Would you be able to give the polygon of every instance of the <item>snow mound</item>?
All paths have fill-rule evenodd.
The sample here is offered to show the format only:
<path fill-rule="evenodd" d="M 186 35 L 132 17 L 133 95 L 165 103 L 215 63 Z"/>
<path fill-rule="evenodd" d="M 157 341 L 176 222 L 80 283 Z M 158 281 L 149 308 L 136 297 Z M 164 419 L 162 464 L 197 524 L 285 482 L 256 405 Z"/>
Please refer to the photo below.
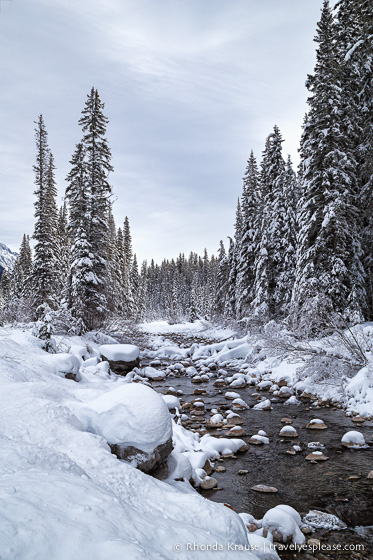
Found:
<path fill-rule="evenodd" d="M 271 406 L 271 402 L 269 399 L 265 399 L 265 400 L 258 403 L 259 404 L 254 405 L 253 409 L 258 410 L 264 410 L 268 409 L 268 410 L 272 408 Z"/>
<path fill-rule="evenodd" d="M 279 505 L 267 511 L 262 520 L 262 527 L 268 529 L 272 534 L 276 534 L 277 538 L 280 538 L 282 542 L 291 542 L 295 544 L 302 544 L 305 540 L 305 535 L 300 531 L 301 518 L 298 512 L 288 505 Z"/>
<path fill-rule="evenodd" d="M 344 435 L 341 440 L 342 444 L 346 444 L 348 446 L 356 449 L 369 447 L 366 444 L 363 434 L 357 431 L 350 431 L 345 434 Z"/>
<path fill-rule="evenodd" d="M 139 356 L 140 351 L 138 347 L 134 345 L 124 344 L 106 344 L 99 347 L 100 355 L 111 361 L 118 361 L 131 362 L 136 360 Z"/>
<path fill-rule="evenodd" d="M 85 426 L 87 430 L 102 436 L 108 442 L 112 444 L 119 444 L 126 447 L 133 446 L 145 452 L 150 452 L 160 445 L 166 442 L 172 435 L 171 419 L 167 405 L 162 397 L 152 389 L 144 385 L 135 383 L 127 383 L 91 401 L 84 407 L 77 411 L 78 416 Z"/>
<path fill-rule="evenodd" d="M 178 397 L 171 395 L 163 395 L 162 397 L 166 404 L 169 410 L 170 409 L 176 409 L 176 408 L 180 409 L 181 406 Z"/>

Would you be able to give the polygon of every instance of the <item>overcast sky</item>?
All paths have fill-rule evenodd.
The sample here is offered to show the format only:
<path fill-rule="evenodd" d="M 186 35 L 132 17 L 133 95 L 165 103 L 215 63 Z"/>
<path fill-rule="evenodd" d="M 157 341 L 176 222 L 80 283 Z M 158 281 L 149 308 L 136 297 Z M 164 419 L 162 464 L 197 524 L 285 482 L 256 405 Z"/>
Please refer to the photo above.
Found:
<path fill-rule="evenodd" d="M 91 86 L 98 89 L 110 122 L 107 133 L 115 170 L 111 180 L 116 198 L 114 213 L 118 227 L 129 216 L 135 250 L 140 260 L 176 257 L 179 252 L 216 252 L 220 240 L 232 234 L 236 202 L 242 188 L 242 180 L 250 150 L 260 159 L 266 137 L 277 123 L 285 139 L 284 154 L 290 153 L 295 164 L 307 96 L 304 85 L 307 73 L 313 72 L 315 53 L 313 39 L 323 0 L 0 0 L 0 132 L 0 241 L 17 251 L 24 233 L 33 234 L 33 166 L 35 159 L 34 122 L 42 112 L 48 130 L 50 147 L 55 157 L 59 192 L 61 203 L 70 158 L 82 134 L 77 122 Z"/>

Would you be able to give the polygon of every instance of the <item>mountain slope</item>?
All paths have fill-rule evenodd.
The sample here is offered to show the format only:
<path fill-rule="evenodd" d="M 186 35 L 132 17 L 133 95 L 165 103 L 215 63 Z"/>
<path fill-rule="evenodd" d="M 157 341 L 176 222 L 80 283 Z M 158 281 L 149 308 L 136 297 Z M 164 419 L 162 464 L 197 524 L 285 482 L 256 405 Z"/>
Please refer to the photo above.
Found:
<path fill-rule="evenodd" d="M 18 254 L 12 251 L 5 245 L 1 243 L 0 244 L 0 278 L 5 268 L 6 269 L 10 270 L 12 269 L 17 258 Z"/>

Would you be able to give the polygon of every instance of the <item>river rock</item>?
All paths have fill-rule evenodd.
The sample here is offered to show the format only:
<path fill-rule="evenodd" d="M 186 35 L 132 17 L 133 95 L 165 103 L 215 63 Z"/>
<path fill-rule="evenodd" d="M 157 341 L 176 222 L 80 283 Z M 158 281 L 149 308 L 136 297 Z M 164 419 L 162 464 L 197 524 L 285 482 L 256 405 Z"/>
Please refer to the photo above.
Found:
<path fill-rule="evenodd" d="M 229 391 L 225 393 L 225 398 L 228 400 L 232 400 L 239 399 L 241 395 L 235 392 L 231 392 Z"/>
<path fill-rule="evenodd" d="M 274 487 L 261 484 L 251 487 L 251 489 L 257 492 L 266 493 L 277 493 L 278 491 L 278 489 Z"/>
<path fill-rule="evenodd" d="M 291 426 L 287 425 L 282 428 L 279 434 L 282 437 L 286 437 L 293 438 L 298 437 L 298 434 L 296 430 Z"/>
<path fill-rule="evenodd" d="M 212 477 L 208 477 L 201 481 L 200 486 L 202 490 L 210 490 L 216 488 L 218 485 L 218 480 Z"/>
<path fill-rule="evenodd" d="M 210 475 L 212 472 L 212 466 L 209 460 L 210 459 L 207 459 L 203 467 L 202 467 L 204 471 L 205 471 L 207 475 Z"/>
<path fill-rule="evenodd" d="M 325 423 L 322 420 L 318 419 L 314 419 L 309 423 L 307 424 L 306 428 L 309 429 L 313 429 L 322 430 L 327 429 L 327 427 Z"/>
<path fill-rule="evenodd" d="M 191 383 L 195 384 L 199 384 L 204 382 L 203 381 L 202 377 L 198 376 L 195 376 L 191 378 Z"/>
<path fill-rule="evenodd" d="M 219 465 L 215 467 L 214 470 L 217 473 L 222 473 L 226 472 L 226 467 L 222 466 L 223 465 Z"/>
<path fill-rule="evenodd" d="M 241 476 L 245 475 L 249 473 L 249 470 L 242 469 L 240 470 L 239 470 L 237 474 Z"/>
<path fill-rule="evenodd" d="M 373 479 L 373 470 L 369 472 L 367 476 L 368 479 Z"/>
<path fill-rule="evenodd" d="M 307 540 L 307 544 L 311 547 L 315 547 L 316 549 L 321 546 L 321 541 L 319 539 L 313 538 L 311 538 Z"/>
<path fill-rule="evenodd" d="M 293 422 L 294 421 L 289 418 L 285 417 L 281 419 L 281 423 L 288 424 L 292 424 Z"/>
<path fill-rule="evenodd" d="M 244 453 L 248 451 L 248 449 L 249 449 L 247 444 L 243 444 L 237 451 L 239 453 Z"/>
<path fill-rule="evenodd" d="M 126 375 L 136 367 L 140 366 L 140 360 L 139 355 L 140 351 L 138 346 L 125 344 L 108 344 L 99 346 L 99 351 L 102 361 L 108 361 L 111 371 L 118 375 Z"/>
<path fill-rule="evenodd" d="M 357 423 L 363 423 L 365 422 L 365 418 L 364 418 L 360 416 L 356 416 L 356 417 L 351 418 L 352 422 Z"/>
<path fill-rule="evenodd" d="M 226 438 L 227 437 L 232 437 L 236 438 L 240 437 L 244 435 L 244 429 L 239 426 L 235 426 L 233 427 L 225 433 Z"/>
<path fill-rule="evenodd" d="M 214 382 L 214 386 L 217 387 L 225 387 L 227 384 L 225 380 L 223 379 L 218 379 Z"/>
<path fill-rule="evenodd" d="M 204 389 L 196 388 L 194 391 L 194 395 L 207 395 L 207 391 Z"/>
<path fill-rule="evenodd" d="M 355 449 L 363 449 L 368 447 L 365 441 L 364 436 L 361 432 L 353 431 L 348 431 L 342 438 L 341 442 L 343 446 L 348 447 Z"/>
<path fill-rule="evenodd" d="M 306 456 L 306 460 L 311 461 L 325 461 L 329 459 L 329 458 L 324 455 L 323 454 L 323 453 L 318 451 L 314 451 Z"/>
<path fill-rule="evenodd" d="M 243 419 L 237 414 L 232 415 L 234 416 L 228 416 L 226 426 L 228 427 L 242 425 L 243 423 Z"/>
<path fill-rule="evenodd" d="M 206 429 L 211 430 L 217 429 L 222 427 L 225 426 L 222 422 L 216 422 L 206 421 L 205 426 Z"/>
<path fill-rule="evenodd" d="M 158 446 L 151 452 L 145 452 L 133 446 L 122 447 L 120 444 L 109 444 L 112 453 L 118 457 L 118 458 L 127 462 L 135 462 L 138 469 L 146 473 L 152 473 L 163 464 L 165 463 L 173 448 L 172 439 L 171 437 L 168 441 Z"/>

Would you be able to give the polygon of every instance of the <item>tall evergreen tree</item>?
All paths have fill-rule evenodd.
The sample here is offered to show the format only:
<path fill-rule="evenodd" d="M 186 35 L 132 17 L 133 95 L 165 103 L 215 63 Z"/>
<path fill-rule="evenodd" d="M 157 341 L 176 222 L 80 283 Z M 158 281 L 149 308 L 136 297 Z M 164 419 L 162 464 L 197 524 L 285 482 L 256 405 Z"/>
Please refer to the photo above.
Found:
<path fill-rule="evenodd" d="M 92 329 L 99 327 L 108 315 L 107 284 L 109 273 L 109 267 L 107 259 L 110 197 L 112 193 L 108 178 L 113 169 L 111 162 L 111 153 L 105 136 L 108 119 L 103 113 L 104 106 L 96 89 L 92 88 L 88 96 L 79 123 L 82 127 L 83 135 L 82 141 L 78 146 L 71 162 L 73 167 L 68 177 L 69 189 L 66 194 L 69 200 L 71 220 L 71 231 L 75 229 L 72 221 L 77 220 L 77 228 L 73 234 L 72 261 L 70 273 L 70 292 L 69 299 L 72 313 L 83 322 L 86 328 Z M 83 207 L 79 217 L 78 207 Z"/>
<path fill-rule="evenodd" d="M 241 241 L 237 267 L 236 294 L 236 305 L 238 317 L 242 317 L 249 310 L 251 302 L 254 298 L 253 291 L 255 276 L 255 258 L 260 238 L 262 206 L 259 177 L 259 173 L 256 160 L 252 151 L 251 151 L 243 181 L 242 206 L 242 237 Z"/>
<path fill-rule="evenodd" d="M 343 314 L 349 319 L 357 320 L 365 306 L 364 275 L 361 263 L 361 250 L 358 233 L 357 184 L 357 163 L 353 151 L 346 139 L 344 117 L 346 116 L 341 85 L 341 75 L 338 63 L 335 27 L 328 1 L 324 1 L 322 12 L 315 40 L 318 44 L 315 73 L 307 79 L 311 95 L 308 100 L 310 109 L 303 133 L 301 152 L 303 175 L 302 197 L 299 220 L 300 224 L 296 277 L 293 295 L 294 308 L 310 314 L 322 298 L 324 309 L 326 304 L 332 309 Z"/>
<path fill-rule="evenodd" d="M 216 289 L 216 298 L 215 311 L 217 316 L 221 317 L 225 316 L 226 312 L 226 305 L 228 286 L 229 277 L 228 260 L 226 252 L 225 247 L 221 239 L 218 254 L 217 264 L 218 270 L 217 269 Z"/>
<path fill-rule="evenodd" d="M 54 162 L 48 146 L 47 133 L 42 115 L 40 115 L 35 132 L 37 151 L 37 159 L 34 167 L 36 191 L 35 212 L 36 220 L 34 234 L 34 239 L 36 240 L 32 276 L 33 310 L 37 314 L 37 308 L 44 303 L 53 308 L 57 306 L 58 264 L 57 220 L 58 218 L 56 200 L 57 193 L 54 176 Z"/>
<path fill-rule="evenodd" d="M 68 229 L 71 244 L 70 265 L 68 283 L 68 303 L 73 315 L 78 321 L 80 325 L 80 333 L 88 329 L 88 323 L 93 322 L 91 317 L 94 313 L 93 305 L 96 285 L 93 267 L 93 257 L 90 239 L 90 198 L 89 187 L 87 179 L 85 159 L 85 152 L 83 144 L 79 142 L 70 162 L 72 167 L 66 179 L 68 183 L 66 190 L 66 198 L 69 204 L 70 218 Z"/>
<path fill-rule="evenodd" d="M 284 241 L 283 237 L 285 228 L 284 220 L 286 211 L 285 188 L 285 164 L 282 154 L 282 146 L 283 140 L 279 129 L 276 125 L 273 132 L 267 138 L 261 166 L 260 182 L 261 188 L 263 208 L 261 219 L 260 242 L 257 247 L 255 265 L 254 299 L 252 303 L 255 313 L 266 319 L 281 316 L 283 302 L 281 299 L 280 292 L 276 291 L 282 268 Z"/>

